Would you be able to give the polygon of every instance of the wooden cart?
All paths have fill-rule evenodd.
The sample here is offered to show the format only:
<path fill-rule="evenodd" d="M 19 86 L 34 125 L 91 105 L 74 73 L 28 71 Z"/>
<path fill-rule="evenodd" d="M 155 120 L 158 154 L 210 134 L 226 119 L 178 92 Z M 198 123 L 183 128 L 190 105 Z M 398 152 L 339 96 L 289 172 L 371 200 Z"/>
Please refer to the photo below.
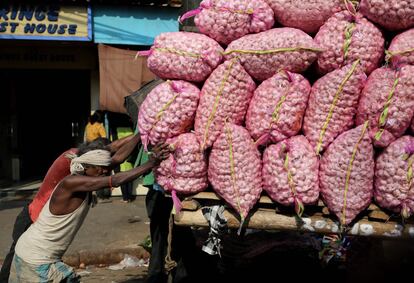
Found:
<path fill-rule="evenodd" d="M 306 206 L 303 217 L 299 218 L 294 215 L 293 209 L 285 208 L 275 203 L 268 196 L 262 196 L 253 210 L 251 211 L 247 220 L 246 227 L 255 229 L 266 230 L 293 230 L 320 233 L 324 234 L 341 233 L 335 218 L 328 210 L 321 201 L 316 206 Z M 346 234 L 353 235 L 379 237 L 404 238 L 414 238 L 414 221 L 411 219 L 402 225 L 401 217 L 393 216 L 380 209 L 377 205 L 371 204 L 353 223 Z M 182 201 L 183 209 L 174 219 L 176 225 L 203 227 L 208 227 L 208 223 L 201 212 L 201 207 L 211 205 L 225 203 L 213 192 L 203 192 L 186 198 Z M 226 209 L 224 215 L 228 221 L 228 228 L 239 228 L 240 222 L 232 209 Z"/>

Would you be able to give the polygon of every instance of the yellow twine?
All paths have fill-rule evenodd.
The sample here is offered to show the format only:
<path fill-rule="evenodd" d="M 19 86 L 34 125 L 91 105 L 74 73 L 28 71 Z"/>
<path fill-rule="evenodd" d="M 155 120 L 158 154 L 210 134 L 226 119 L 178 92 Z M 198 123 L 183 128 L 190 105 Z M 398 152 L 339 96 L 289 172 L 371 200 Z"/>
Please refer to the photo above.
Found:
<path fill-rule="evenodd" d="M 288 183 L 294 197 L 298 196 L 297 195 L 297 193 L 294 181 L 293 182 L 293 177 L 291 171 L 289 169 L 289 156 L 287 152 L 286 155 L 284 163 L 284 167 L 287 172 Z"/>
<path fill-rule="evenodd" d="M 254 9 L 251 8 L 246 10 L 237 10 L 225 7 L 213 7 L 209 9 L 211 9 L 217 11 L 227 11 L 232 13 L 241 14 L 246 14 L 250 15 L 254 13 Z"/>
<path fill-rule="evenodd" d="M 228 126 L 226 122 L 225 125 L 225 129 L 226 133 L 227 141 L 229 145 L 229 153 L 230 165 L 230 169 L 232 180 L 233 190 L 236 196 L 237 200 L 237 206 L 240 212 L 241 219 L 243 220 L 244 218 L 241 214 L 242 210 L 241 209 L 240 201 L 240 197 L 236 188 L 237 187 L 236 182 L 236 178 L 234 162 L 233 143 L 232 139 L 232 135 L 231 131 Z"/>
<path fill-rule="evenodd" d="M 399 81 L 399 80 L 398 76 L 394 81 L 392 88 L 388 96 L 387 101 L 384 106 L 384 108 L 380 116 L 379 121 L 379 129 L 376 133 L 374 137 L 374 138 L 377 142 L 381 137 L 384 131 L 384 128 L 388 117 L 389 107 Z"/>
<path fill-rule="evenodd" d="M 357 9 L 359 4 L 359 0 L 344 0 L 344 2 L 345 6 L 349 13 L 350 13 L 354 16 L 356 16 Z M 348 4 L 348 3 L 352 5 L 352 7 L 353 11 L 350 10 Z"/>
<path fill-rule="evenodd" d="M 164 105 L 163 106 L 160 111 L 156 113 L 155 119 L 156 119 L 154 123 L 152 124 L 151 129 L 153 129 L 155 125 L 159 122 L 162 117 L 164 113 L 168 108 L 174 101 L 177 97 L 179 94 L 180 93 L 175 93 L 175 95 Z M 172 82 L 168 80 L 167 83 L 171 83 Z"/>
<path fill-rule="evenodd" d="M 210 127 L 215 115 L 224 87 L 230 75 L 231 70 L 236 60 L 237 59 L 233 59 L 228 67 L 227 72 L 224 77 L 221 83 L 220 87 L 216 96 L 212 111 L 209 116 L 206 126 L 204 134 L 203 141 L 202 150 L 205 146 L 207 141 L 208 133 Z"/>
<path fill-rule="evenodd" d="M 357 142 L 354 147 L 348 167 L 346 175 L 345 185 L 344 194 L 344 199 L 342 217 L 342 223 L 344 226 L 346 219 L 346 212 L 347 198 L 347 194 L 349 187 L 349 183 L 353 165 L 354 160 L 360 143 L 361 142 L 368 127 L 368 121 L 366 121 L 363 127 L 362 132 Z"/>
<path fill-rule="evenodd" d="M 412 155 L 408 161 L 407 179 L 408 185 L 409 183 L 409 188 L 411 187 L 413 178 L 413 169 L 414 155 Z"/>
<path fill-rule="evenodd" d="M 202 56 L 203 55 L 184 51 L 183 51 L 171 48 L 155 48 L 155 50 L 166 53 L 171 53 L 183 56 L 185 56 L 197 58 L 201 58 Z"/>
<path fill-rule="evenodd" d="M 354 23 L 349 23 L 345 30 L 345 40 L 343 49 L 344 53 L 344 61 L 346 61 L 349 52 L 349 48 L 351 44 L 352 40 L 352 36 L 354 31 L 356 27 L 356 24 Z"/>
<path fill-rule="evenodd" d="M 283 52 L 292 52 L 305 50 L 304 51 L 320 52 L 324 51 L 322 49 L 306 47 L 289 47 L 287 48 L 281 48 L 266 50 L 244 50 L 236 49 L 227 51 L 222 53 L 224 55 L 228 55 L 233 53 L 250 54 L 256 54 L 260 55 L 267 54 Z"/>
<path fill-rule="evenodd" d="M 279 113 L 282 106 L 286 99 L 288 94 L 289 94 L 291 87 L 292 86 L 288 86 L 287 90 L 279 100 L 275 107 L 273 112 L 272 114 L 272 118 L 270 122 L 269 128 L 270 132 L 272 129 L 272 125 L 276 124 L 278 121 L 280 113 Z M 281 70 L 277 72 L 280 73 L 283 71 Z M 287 72 L 285 71 L 284 71 L 285 73 Z"/>
<path fill-rule="evenodd" d="M 386 62 L 388 62 L 393 56 L 409 53 L 414 52 L 414 48 L 409 49 L 400 51 L 396 51 L 394 52 L 387 50 L 385 50 L 386 57 L 385 58 Z"/>
<path fill-rule="evenodd" d="M 323 143 L 323 139 L 328 126 L 333 115 L 333 112 L 335 108 L 338 101 L 340 95 L 346 83 L 350 78 L 351 77 L 360 61 L 358 58 L 353 64 L 351 69 L 341 83 L 335 95 L 332 103 L 330 107 L 328 115 L 321 130 L 318 142 L 316 149 L 316 153 L 317 155 L 320 153 L 322 144 Z"/>

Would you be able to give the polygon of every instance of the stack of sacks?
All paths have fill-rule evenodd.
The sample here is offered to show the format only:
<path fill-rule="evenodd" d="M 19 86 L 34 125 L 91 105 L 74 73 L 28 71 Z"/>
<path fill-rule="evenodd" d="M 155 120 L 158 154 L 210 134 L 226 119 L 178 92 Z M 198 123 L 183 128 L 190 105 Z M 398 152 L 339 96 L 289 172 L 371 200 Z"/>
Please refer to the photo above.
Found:
<path fill-rule="evenodd" d="M 342 11 L 329 18 L 316 35 L 315 42 L 324 50 L 319 56 L 317 62 L 318 71 L 323 74 L 330 72 L 354 61 L 358 59 L 360 60 L 364 72 L 370 73 L 379 66 L 384 54 L 384 39 L 380 30 L 373 24 L 363 17 L 359 13 L 354 15 L 347 11 Z"/>
<path fill-rule="evenodd" d="M 353 63 L 332 72 L 317 80 L 312 87 L 307 109 L 305 114 L 303 130 L 307 138 L 315 150 L 317 154 L 321 153 L 337 136 L 352 127 L 354 123 L 354 116 L 357 110 L 360 93 L 365 83 L 366 77 L 360 66 L 359 61 Z"/>
<path fill-rule="evenodd" d="M 180 194 L 194 194 L 202 191 L 206 189 L 208 185 L 207 176 L 207 162 L 204 153 L 200 151 L 200 145 L 194 133 L 186 133 L 180 135 L 177 137 L 167 141 L 167 143 L 172 147 L 173 152 L 168 159 L 164 160 L 156 170 L 155 172 L 157 181 L 165 190 L 170 192 L 175 191 Z"/>
<path fill-rule="evenodd" d="M 151 50 L 140 54 L 149 56 L 148 67 L 160 78 L 171 80 L 156 87 L 148 96 L 140 109 L 138 125 L 144 145 L 170 142 L 176 151 L 156 170 L 157 181 L 177 199 L 176 195 L 194 194 L 210 186 L 245 219 L 259 198 L 263 188 L 274 201 L 287 206 L 295 205 L 297 214 L 301 215 L 305 205 L 316 203 L 320 195 L 330 210 L 339 217 L 341 225 L 347 225 L 372 202 L 374 177 L 374 145 L 380 155 L 377 161 L 375 201 L 383 207 L 401 213 L 406 217 L 413 213 L 412 180 L 412 151 L 404 149 L 414 138 L 406 135 L 414 131 L 414 29 L 406 30 L 414 25 L 414 1 L 380 0 L 257 0 L 203 0 L 198 9 L 188 12 L 182 19 L 195 15 L 195 22 L 201 34 L 185 32 L 164 33 L 157 37 Z M 385 33 L 387 46 L 381 28 L 396 30 L 402 33 Z M 275 21 L 285 26 L 276 28 Z M 260 158 L 263 153 L 263 169 Z M 308 34 L 316 34 L 314 39 Z"/>
<path fill-rule="evenodd" d="M 348 225 L 352 220 L 370 204 L 373 194 L 374 160 L 374 152 L 368 132 L 368 121 L 365 124 L 341 134 L 327 149 L 320 162 L 319 177 L 321 194 L 323 199 L 329 210 L 337 216 L 342 226 Z"/>
<path fill-rule="evenodd" d="M 291 136 L 295 135 L 300 131 L 311 87 L 308 81 L 301 75 L 284 71 L 280 71 L 275 75 L 263 82 L 255 91 L 246 116 L 246 127 L 257 144 L 265 144 L 269 142 L 278 142 Z"/>
<path fill-rule="evenodd" d="M 261 163 L 260 154 L 247 130 L 240 126 L 226 123 L 220 135 L 214 143 L 209 159 L 208 178 L 214 189 L 219 195 L 237 211 L 241 218 L 242 223 L 259 198 L 262 191 Z"/>
<path fill-rule="evenodd" d="M 412 118 L 414 114 L 414 66 L 407 65 L 396 71 L 385 67 L 377 69 L 369 76 L 365 87 L 362 92 L 355 124 L 359 125 L 368 120 L 370 121 L 370 134 L 376 147 L 386 147 L 397 138 L 402 136 L 409 127 Z"/>
<path fill-rule="evenodd" d="M 317 202 L 319 197 L 318 170 L 319 165 L 317 157 L 312 147 L 304 136 L 296 136 L 290 138 L 275 145 L 271 145 L 265 149 L 263 156 L 263 168 L 262 172 L 263 180 L 263 188 L 273 200 L 287 206 L 295 205 L 295 210 L 300 218 L 304 210 L 304 205 L 313 204 Z"/>
<path fill-rule="evenodd" d="M 414 2 L 409 0 L 408 1 L 398 0 L 361 0 L 360 5 L 360 10 L 362 14 L 372 21 L 389 30 L 399 30 L 409 28 L 414 26 Z"/>
<path fill-rule="evenodd" d="M 309 35 L 298 29 L 290 28 L 275 28 L 261 33 L 247 35 L 230 43 L 224 53 L 226 59 L 238 58 L 243 66 L 250 75 L 257 80 L 263 81 L 269 78 L 275 74 L 281 69 L 298 73 L 304 72 L 317 58 L 318 54 L 321 50 Z"/>
<path fill-rule="evenodd" d="M 143 144 L 146 150 L 148 144 L 155 145 L 162 142 L 166 142 L 166 140 L 186 132 L 192 127 L 200 96 L 200 90 L 191 83 L 183 81 L 167 81 L 158 85 L 148 94 L 141 107 L 139 113 L 138 122 L 138 126 Z"/>
<path fill-rule="evenodd" d="M 196 14 L 194 21 L 200 32 L 207 35 L 220 43 L 227 45 L 232 41 L 250 33 L 256 33 L 270 29 L 274 23 L 274 13 L 264 0 L 205 0 L 200 3 L 200 8 L 188 12 L 181 17 L 181 21 Z"/>
<path fill-rule="evenodd" d="M 138 52 L 142 55 L 149 55 L 147 62 L 149 69 L 155 74 L 161 78 L 166 79 L 179 79 L 196 82 L 203 82 L 222 61 L 222 47 L 214 40 L 204 35 L 195 33 L 185 32 L 171 32 L 164 33 L 156 37 L 154 43 L 149 52 Z"/>
<path fill-rule="evenodd" d="M 408 136 L 403 136 L 392 143 L 381 153 L 376 162 L 375 175 L 375 189 L 374 196 L 377 203 L 382 207 L 401 214 L 404 218 L 410 217 L 414 211 L 414 187 L 413 183 L 414 157 L 414 137 Z"/>
<path fill-rule="evenodd" d="M 284 26 L 296 28 L 300 29 L 308 33 L 316 33 L 326 20 L 335 13 L 345 9 L 346 8 L 344 0 L 311 0 L 313 1 L 305 0 L 265 0 L 274 11 L 276 20 Z M 349 1 L 348 5 L 352 5 L 351 1 Z M 354 7 L 347 7 L 352 9 Z"/>
<path fill-rule="evenodd" d="M 209 148 L 220 134 L 226 119 L 231 122 L 239 125 L 243 123 L 248 106 L 256 86 L 253 80 L 236 59 L 225 62 L 217 68 L 205 82 L 201 91 L 201 96 L 200 103 L 197 110 L 194 128 L 201 145 L 202 150 Z"/>
<path fill-rule="evenodd" d="M 392 40 L 389 48 L 386 53 L 388 54 L 386 59 L 390 61 L 393 67 L 398 69 L 402 66 L 406 64 L 414 65 L 414 29 L 411 29 L 398 35 Z"/>

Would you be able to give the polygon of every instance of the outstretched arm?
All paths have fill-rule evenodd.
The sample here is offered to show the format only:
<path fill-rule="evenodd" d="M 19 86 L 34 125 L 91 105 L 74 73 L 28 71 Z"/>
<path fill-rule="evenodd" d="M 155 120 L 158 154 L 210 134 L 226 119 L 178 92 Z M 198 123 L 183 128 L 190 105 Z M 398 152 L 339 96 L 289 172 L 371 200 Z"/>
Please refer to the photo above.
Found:
<path fill-rule="evenodd" d="M 170 151 L 168 145 L 164 144 L 156 147 L 153 150 L 154 154 L 150 156 L 150 159 L 144 164 L 140 166 L 124 172 L 121 172 L 111 176 L 103 176 L 95 177 L 80 175 L 76 175 L 69 178 L 64 179 L 64 186 L 72 192 L 84 192 L 95 191 L 103 188 L 110 187 L 115 187 L 127 182 L 131 181 L 144 174 L 152 170 L 156 166 L 164 159 L 168 158 Z"/>
<path fill-rule="evenodd" d="M 139 133 L 136 133 L 138 134 L 128 136 L 119 140 L 116 141 L 109 145 L 111 145 L 118 141 L 121 146 L 117 149 L 111 158 L 111 166 L 117 165 L 120 164 L 125 161 L 135 148 L 140 142 L 141 141 Z"/>
<path fill-rule="evenodd" d="M 114 141 L 107 146 L 108 147 L 112 154 L 117 152 L 121 147 L 128 143 L 134 138 L 135 138 L 137 135 L 139 140 L 140 138 L 140 137 L 139 133 L 135 134 L 132 134 L 122 138 Z"/>

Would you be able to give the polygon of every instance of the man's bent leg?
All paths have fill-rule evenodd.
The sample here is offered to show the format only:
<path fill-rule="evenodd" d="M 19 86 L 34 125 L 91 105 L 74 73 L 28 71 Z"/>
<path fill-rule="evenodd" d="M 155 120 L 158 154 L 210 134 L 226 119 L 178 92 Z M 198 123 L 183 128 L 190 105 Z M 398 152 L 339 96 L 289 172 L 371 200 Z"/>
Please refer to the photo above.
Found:
<path fill-rule="evenodd" d="M 8 254 L 7 254 L 2 266 L 0 273 L 0 283 L 7 283 L 9 278 L 10 270 L 12 263 L 15 251 L 15 246 L 18 240 L 23 233 L 29 228 L 32 223 L 32 221 L 29 214 L 28 205 L 26 205 L 16 218 L 14 225 L 12 237 L 13 238 L 13 242 L 11 246 Z"/>

